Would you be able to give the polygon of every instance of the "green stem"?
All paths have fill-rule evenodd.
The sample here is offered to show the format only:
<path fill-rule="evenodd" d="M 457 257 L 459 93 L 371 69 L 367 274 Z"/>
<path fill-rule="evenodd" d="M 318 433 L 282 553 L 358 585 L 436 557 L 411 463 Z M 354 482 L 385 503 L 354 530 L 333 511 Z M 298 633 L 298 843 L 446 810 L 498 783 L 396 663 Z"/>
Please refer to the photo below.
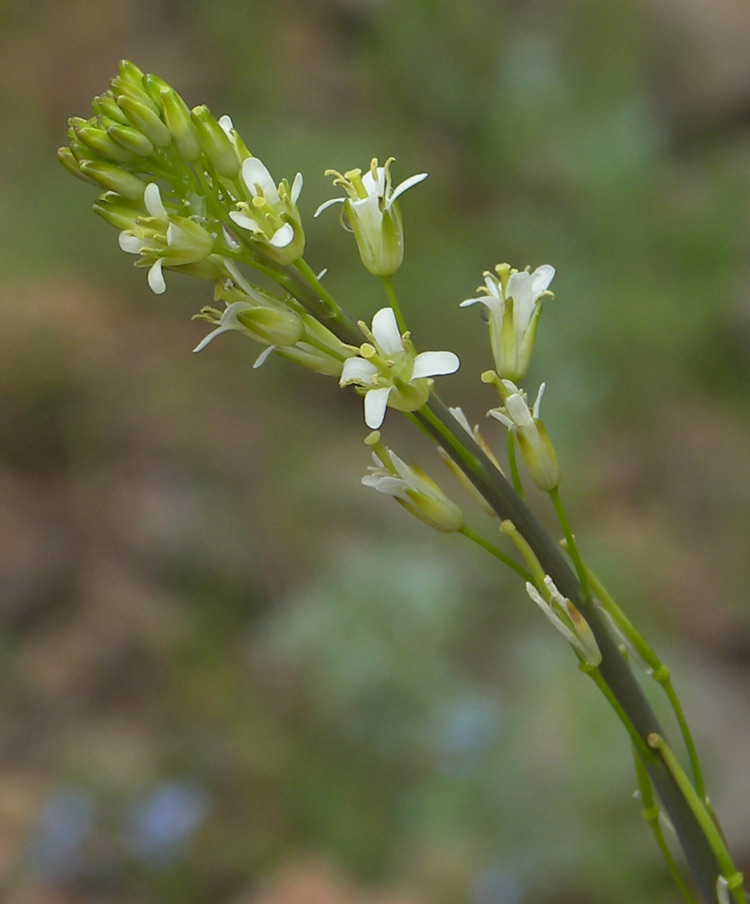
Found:
<path fill-rule="evenodd" d="M 639 632 L 598 578 L 587 567 L 586 572 L 593 590 L 600 602 L 636 652 L 650 670 L 654 680 L 661 685 L 671 705 L 683 738 L 693 773 L 696 791 L 704 803 L 710 808 L 701 766 L 695 744 L 680 701 L 672 685 L 669 667 L 663 663 L 650 645 Z"/>
<path fill-rule="evenodd" d="M 514 431 L 508 429 L 507 434 L 507 447 L 509 466 L 512 482 L 514 488 L 521 498 L 525 498 L 525 496 L 518 466 L 517 452 Z"/>
<path fill-rule="evenodd" d="M 742 874 L 737 871 L 720 831 L 713 818 L 701 801 L 679 762 L 662 736 L 654 732 L 647 739 L 649 746 L 658 751 L 684 795 L 711 846 L 721 869 L 721 873 L 726 879 L 737 901 L 744 903 L 746 898 L 737 896 L 742 893 Z"/>
<path fill-rule="evenodd" d="M 533 583 L 532 574 L 521 565 L 497 547 L 492 544 L 468 526 L 464 524 L 459 532 L 498 559 L 514 571 L 525 581 Z"/>
<path fill-rule="evenodd" d="M 407 331 L 406 323 L 401 310 L 393 285 L 393 277 L 390 275 L 381 277 L 383 282 L 390 306 L 393 308 L 399 329 L 402 334 Z"/>
<path fill-rule="evenodd" d="M 665 838 L 661 823 L 662 819 L 660 810 L 654 798 L 653 787 L 646 767 L 637 747 L 633 743 L 633 756 L 642 804 L 642 816 L 649 823 L 663 858 L 666 862 L 672 876 L 687 904 L 696 904 L 696 900 L 684 880 Z"/>
<path fill-rule="evenodd" d="M 432 435 L 460 467 L 502 520 L 511 520 L 530 545 L 545 571 L 552 579 L 560 592 L 576 606 L 591 628 L 602 654 L 602 659 L 598 671 L 606 688 L 634 729 L 646 768 L 671 820 L 706 904 L 715 904 L 717 880 L 721 873 L 717 857 L 702 825 L 687 800 L 683 789 L 662 758 L 645 741 L 652 734 L 663 735 L 659 722 L 597 607 L 583 594 L 581 585 L 558 546 L 546 532 L 523 500 L 497 470 L 476 443 L 463 430 L 460 438 L 453 436 L 452 417 L 438 397 L 433 394 L 426 407 L 413 415 L 425 431 Z"/>
<path fill-rule="evenodd" d="M 581 592 L 585 599 L 590 600 L 591 595 L 586 569 L 584 565 L 560 496 L 558 488 L 553 488 L 549 493 L 565 535 L 568 551 L 572 559 L 579 579 Z"/>

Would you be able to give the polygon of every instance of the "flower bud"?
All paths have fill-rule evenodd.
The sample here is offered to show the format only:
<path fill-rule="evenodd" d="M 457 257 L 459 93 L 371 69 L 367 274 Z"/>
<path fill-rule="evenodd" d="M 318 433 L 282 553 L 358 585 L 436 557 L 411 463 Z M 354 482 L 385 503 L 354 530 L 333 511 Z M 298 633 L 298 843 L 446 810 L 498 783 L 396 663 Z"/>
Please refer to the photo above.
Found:
<path fill-rule="evenodd" d="M 83 126 L 76 126 L 75 131 L 78 139 L 99 155 L 115 163 L 123 163 L 132 162 L 133 154 L 117 143 L 101 128 L 88 124 Z"/>
<path fill-rule="evenodd" d="M 136 176 L 121 169 L 113 164 L 104 161 L 82 160 L 79 164 L 78 170 L 106 189 L 115 192 L 132 201 L 138 201 L 142 199 L 146 184 Z"/>
<path fill-rule="evenodd" d="M 197 160 L 201 153 L 201 145 L 196 128 L 191 118 L 190 111 L 184 101 L 176 91 L 168 87 L 161 91 L 160 97 L 162 105 L 164 120 L 182 157 L 189 161 Z"/>
<path fill-rule="evenodd" d="M 101 183 L 92 177 L 87 175 L 80 170 L 79 161 L 68 146 L 59 148 L 57 153 L 58 159 L 67 171 L 83 181 L 94 185 L 101 186 Z"/>
<path fill-rule="evenodd" d="M 283 347 L 293 346 L 303 338 L 305 331 L 301 318 L 293 310 L 264 307 L 251 307 L 236 313 L 237 320 L 259 338 L 270 345 Z"/>
<path fill-rule="evenodd" d="M 129 126 L 117 123 L 107 128 L 107 135 L 120 146 L 130 152 L 131 156 L 148 157 L 154 152 L 154 146 L 145 134 Z"/>
<path fill-rule="evenodd" d="M 141 132 L 158 148 L 166 148 L 172 143 L 172 133 L 159 117 L 152 107 L 141 101 L 125 95 L 117 96 L 117 102 L 127 117 L 132 126 Z"/>
<path fill-rule="evenodd" d="M 196 128 L 203 151 L 219 173 L 227 178 L 234 179 L 240 171 L 240 162 L 232 142 L 205 105 L 194 107 L 190 116 Z"/>

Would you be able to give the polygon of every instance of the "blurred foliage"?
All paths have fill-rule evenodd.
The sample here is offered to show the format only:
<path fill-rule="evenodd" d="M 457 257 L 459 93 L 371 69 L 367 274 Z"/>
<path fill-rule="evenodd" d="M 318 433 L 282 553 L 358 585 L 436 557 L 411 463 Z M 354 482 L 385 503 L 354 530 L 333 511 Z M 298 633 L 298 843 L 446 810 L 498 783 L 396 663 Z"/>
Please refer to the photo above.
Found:
<path fill-rule="evenodd" d="M 420 347 L 456 349 L 464 366 L 442 393 L 478 421 L 491 403 L 475 379 L 490 362 L 483 324 L 458 306 L 496 262 L 554 264 L 559 270 L 541 327 L 535 376 L 549 381 L 544 417 L 559 446 L 578 535 L 598 570 L 665 653 L 697 728 L 715 803 L 746 873 L 750 870 L 748 676 L 747 538 L 750 534 L 749 467 L 750 17 L 742 0 L 531 0 L 527 2 L 384 0 L 176 3 L 67 0 L 6 1 L 1 10 L 0 283 L 4 314 L 0 342 L 0 643 L 3 651 L 0 696 L 0 883 L 10 903 L 329 904 L 670 902 L 677 899 L 630 794 L 634 781 L 623 733 L 516 583 L 460 540 L 433 535 L 358 484 L 368 460 L 358 398 L 274 360 L 251 372 L 254 349 L 232 335 L 195 358 L 188 353 L 205 331 L 188 318 L 207 301 L 205 286 L 176 277 L 159 300 L 117 248 L 115 232 L 88 212 L 95 194 L 68 177 L 53 158 L 69 115 L 85 114 L 123 56 L 168 79 L 188 100 L 231 115 L 250 146 L 279 177 L 304 171 L 309 260 L 364 319 L 383 301 L 333 217 L 310 218 L 331 187 L 321 174 L 394 154 L 396 179 L 427 169 L 429 182 L 403 200 L 408 256 L 396 284 Z M 438 458 L 391 415 L 385 439 L 439 475 Z"/>

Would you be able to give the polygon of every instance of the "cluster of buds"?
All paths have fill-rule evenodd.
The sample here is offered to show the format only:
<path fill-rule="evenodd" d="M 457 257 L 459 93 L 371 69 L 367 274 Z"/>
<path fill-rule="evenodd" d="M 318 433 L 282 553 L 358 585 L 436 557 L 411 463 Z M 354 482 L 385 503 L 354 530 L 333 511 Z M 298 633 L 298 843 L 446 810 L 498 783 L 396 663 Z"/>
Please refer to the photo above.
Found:
<path fill-rule="evenodd" d="M 203 349 L 218 333 L 237 330 L 267 347 L 257 364 L 273 351 L 317 372 L 339 377 L 345 360 L 355 353 L 288 294 L 280 297 L 250 284 L 237 266 L 243 264 L 277 276 L 303 257 L 305 239 L 297 204 L 302 187 L 302 176 L 276 184 L 264 164 L 253 156 L 227 116 L 215 119 L 205 105 L 189 109 L 182 97 L 160 77 L 145 74 L 131 62 L 123 61 L 108 90 L 93 101 L 94 116 L 87 121 L 77 116 L 69 121 L 69 145 L 58 150 L 59 161 L 75 176 L 104 190 L 94 205 L 94 210 L 118 230 L 121 250 L 137 255 L 136 266 L 148 268 L 148 285 L 155 294 L 166 292 L 165 270 L 174 270 L 215 282 L 214 299 L 225 303 L 224 311 L 205 307 L 198 316 L 217 326 L 195 349 Z"/>
<path fill-rule="evenodd" d="M 59 159 L 72 174 L 105 190 L 94 208 L 104 219 L 121 230 L 120 243 L 124 250 L 141 255 L 140 265 L 149 266 L 149 284 L 156 293 L 165 291 L 162 268 L 177 269 L 212 280 L 226 277 L 226 260 L 287 265 L 299 259 L 304 251 L 304 235 L 296 203 L 303 183 L 299 174 L 291 185 L 285 180 L 276 185 L 263 163 L 252 155 L 226 115 L 216 120 L 205 105 L 189 109 L 182 97 L 161 78 L 145 74 L 131 62 L 123 61 L 108 91 L 93 100 L 94 117 L 86 120 L 76 116 L 69 121 L 69 145 L 58 152 Z"/>

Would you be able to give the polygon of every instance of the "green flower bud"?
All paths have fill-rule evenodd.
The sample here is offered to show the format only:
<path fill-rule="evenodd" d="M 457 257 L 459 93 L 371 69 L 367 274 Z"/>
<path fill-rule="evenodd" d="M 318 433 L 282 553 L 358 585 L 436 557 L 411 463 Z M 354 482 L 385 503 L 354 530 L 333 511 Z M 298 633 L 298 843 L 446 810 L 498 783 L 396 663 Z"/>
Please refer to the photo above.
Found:
<path fill-rule="evenodd" d="M 172 136 L 170 130 L 162 121 L 154 110 L 144 103 L 131 97 L 123 95 L 117 98 L 118 104 L 128 118 L 133 127 L 144 134 L 157 148 L 166 148 L 172 143 Z"/>
<path fill-rule="evenodd" d="M 117 193 L 129 200 L 138 201 L 143 198 L 145 183 L 136 176 L 123 170 L 109 162 L 92 160 L 81 160 L 79 164 L 79 171 L 106 189 Z"/>
<path fill-rule="evenodd" d="M 93 210 L 111 225 L 120 230 L 131 230 L 135 228 L 137 219 L 145 214 L 142 205 L 137 206 L 130 206 L 119 194 L 108 192 L 99 197 L 93 206 Z"/>
<path fill-rule="evenodd" d="M 119 62 L 118 67 L 119 75 L 122 80 L 135 86 L 140 90 L 143 84 L 144 74 L 136 64 L 129 60 L 124 59 Z"/>
<path fill-rule="evenodd" d="M 146 74 L 143 78 L 143 87 L 146 92 L 158 109 L 162 112 L 162 103 L 161 92 L 164 90 L 173 90 L 169 84 L 158 76 L 151 74 Z"/>
<path fill-rule="evenodd" d="M 132 162 L 133 154 L 117 143 L 102 129 L 90 124 L 76 127 L 76 135 L 82 143 L 102 157 L 116 163 L 123 163 Z"/>
<path fill-rule="evenodd" d="M 154 146 L 145 134 L 129 126 L 118 124 L 113 124 L 107 130 L 107 134 L 113 141 L 126 150 L 132 155 L 142 157 L 149 157 L 154 151 Z"/>
<path fill-rule="evenodd" d="M 293 346 L 303 338 L 305 331 L 302 321 L 293 310 L 264 307 L 251 307 L 244 310 L 240 310 L 236 315 L 238 321 L 262 340 L 273 346 Z"/>
<path fill-rule="evenodd" d="M 190 116 L 196 128 L 203 151 L 219 173 L 227 178 L 234 179 L 240 171 L 240 162 L 233 144 L 225 132 L 210 112 L 206 105 L 194 107 Z"/>
<path fill-rule="evenodd" d="M 111 92 L 105 92 L 104 94 L 94 98 L 92 105 L 94 112 L 99 115 L 104 115 L 108 117 L 112 120 L 124 125 L 128 124 L 127 118 L 117 104 L 114 97 Z"/>
<path fill-rule="evenodd" d="M 124 96 L 136 101 L 151 109 L 154 114 L 159 115 L 160 111 L 158 107 L 140 85 L 135 85 L 130 82 L 118 77 L 112 80 L 110 89 L 115 99 L 116 103 L 120 106 L 120 98 Z"/>
<path fill-rule="evenodd" d="M 83 181 L 95 185 L 100 186 L 100 182 L 82 172 L 79 167 L 79 161 L 74 155 L 71 149 L 66 146 L 58 149 L 57 155 L 60 162 L 65 168 L 69 172 Z"/>
<path fill-rule="evenodd" d="M 162 90 L 160 97 L 162 105 L 164 120 L 182 157 L 189 161 L 197 160 L 200 156 L 202 149 L 198 133 L 191 117 L 190 111 L 181 96 L 168 86 Z"/>

